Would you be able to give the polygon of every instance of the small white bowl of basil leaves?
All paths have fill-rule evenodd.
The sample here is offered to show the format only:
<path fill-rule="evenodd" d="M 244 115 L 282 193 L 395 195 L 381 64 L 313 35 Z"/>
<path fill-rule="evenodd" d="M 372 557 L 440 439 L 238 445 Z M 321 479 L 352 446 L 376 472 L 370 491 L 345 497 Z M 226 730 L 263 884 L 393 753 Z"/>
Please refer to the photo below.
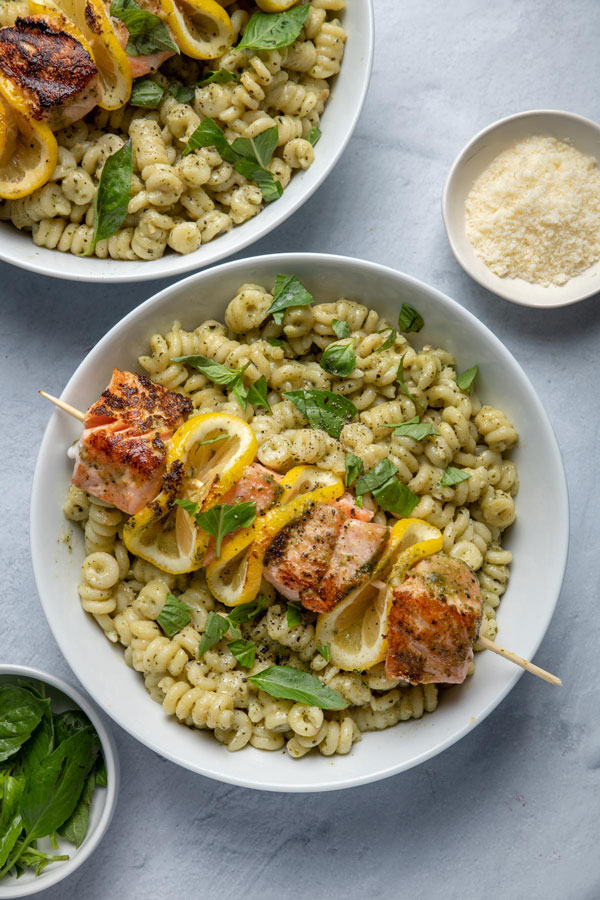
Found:
<path fill-rule="evenodd" d="M 116 804 L 119 781 L 119 764 L 114 740 L 91 704 L 74 688 L 55 676 L 26 666 L 0 664 L 0 899 L 29 896 L 57 883 L 77 869 L 96 848 L 109 826 Z"/>

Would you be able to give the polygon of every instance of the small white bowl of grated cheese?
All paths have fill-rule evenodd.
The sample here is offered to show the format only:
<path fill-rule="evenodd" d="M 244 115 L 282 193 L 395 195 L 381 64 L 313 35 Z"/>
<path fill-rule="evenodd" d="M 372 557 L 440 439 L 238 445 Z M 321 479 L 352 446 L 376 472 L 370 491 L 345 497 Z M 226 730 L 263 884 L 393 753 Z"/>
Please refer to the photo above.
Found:
<path fill-rule="evenodd" d="M 451 249 L 463 269 L 481 285 L 499 296 L 522 305 L 543 308 L 565 306 L 600 292 L 600 126 L 589 119 L 563 111 L 537 110 L 520 113 L 497 121 L 476 135 L 459 154 L 448 175 L 442 195 L 442 215 Z"/>

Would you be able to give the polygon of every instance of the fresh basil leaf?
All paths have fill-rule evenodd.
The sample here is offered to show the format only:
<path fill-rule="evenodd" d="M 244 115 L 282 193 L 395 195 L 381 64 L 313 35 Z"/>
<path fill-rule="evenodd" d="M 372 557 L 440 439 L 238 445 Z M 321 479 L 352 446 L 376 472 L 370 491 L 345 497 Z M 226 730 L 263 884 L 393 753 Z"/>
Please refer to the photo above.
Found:
<path fill-rule="evenodd" d="M 195 88 L 191 85 L 185 85 L 178 83 L 171 83 L 169 86 L 169 92 L 179 103 L 186 104 L 190 104 L 195 98 Z"/>
<path fill-rule="evenodd" d="M 27 846 L 22 850 L 22 843 L 20 840 L 15 846 L 15 855 L 18 854 L 19 858 L 15 865 L 18 874 L 17 877 L 23 872 L 25 868 L 34 868 L 36 876 L 40 876 L 48 865 L 54 862 L 69 860 L 69 855 L 52 855 L 43 851 L 32 845 Z"/>
<path fill-rule="evenodd" d="M 128 41 L 125 49 L 128 56 L 142 56 L 151 55 L 160 50 L 169 50 L 179 54 L 179 48 L 172 38 L 167 27 L 160 17 L 142 8 L 133 0 L 112 0 L 110 8 L 110 15 L 122 21 L 128 32 Z"/>
<path fill-rule="evenodd" d="M 317 645 L 317 650 L 324 659 L 328 662 L 330 661 L 331 647 L 331 643 L 329 642 L 323 646 Z"/>
<path fill-rule="evenodd" d="M 332 437 L 339 438 L 343 426 L 352 420 L 358 413 L 356 406 L 347 398 L 332 392 L 312 389 L 305 389 L 296 391 L 284 392 L 283 396 L 291 401 L 306 417 L 312 427 L 324 430 Z"/>
<path fill-rule="evenodd" d="M 274 321 L 278 324 L 282 324 L 285 309 L 289 308 L 309 305 L 314 302 L 314 298 L 302 284 L 297 277 L 293 275 L 289 276 L 281 274 L 276 276 L 273 294 L 273 301 L 266 313 L 266 315 L 272 314 Z"/>
<path fill-rule="evenodd" d="M 164 606 L 157 618 L 158 623 L 166 635 L 171 638 L 191 622 L 190 609 L 187 605 L 179 600 L 176 596 L 169 592 L 167 593 Z"/>
<path fill-rule="evenodd" d="M 229 434 L 220 434 L 215 437 L 207 439 L 198 443 L 198 446 L 208 445 L 225 440 L 229 438 Z"/>
<path fill-rule="evenodd" d="M 206 116 L 190 137 L 187 142 L 182 152 L 182 156 L 185 156 L 194 150 L 201 147 L 214 147 L 219 152 L 223 159 L 231 164 L 236 163 L 239 159 L 238 154 L 233 151 L 227 140 L 223 131 L 214 119 Z"/>
<path fill-rule="evenodd" d="M 457 386 L 462 390 L 469 393 L 474 382 L 478 375 L 479 370 L 477 365 L 476 365 L 462 373 L 457 375 L 456 380 Z"/>
<path fill-rule="evenodd" d="M 222 540 L 226 535 L 239 528 L 247 527 L 253 522 L 257 514 L 256 506 L 254 501 L 245 501 L 234 505 L 224 504 L 218 504 L 212 507 L 205 512 L 196 515 L 196 522 L 203 530 L 215 537 L 216 543 L 216 558 L 220 559 Z"/>
<path fill-rule="evenodd" d="M 199 506 L 197 502 L 186 499 L 177 499 L 173 502 L 177 505 L 184 509 L 190 516 L 195 517 L 199 510 Z"/>
<path fill-rule="evenodd" d="M 227 618 L 217 613 L 211 611 L 208 615 L 204 632 L 199 643 L 197 654 L 197 658 L 201 659 L 207 651 L 217 644 L 224 636 L 230 628 L 230 624 Z"/>
<path fill-rule="evenodd" d="M 256 652 L 256 644 L 250 640 L 246 641 L 242 639 L 238 639 L 228 643 L 227 645 L 236 659 L 242 667 L 250 669 L 254 663 Z"/>
<path fill-rule="evenodd" d="M 183 363 L 198 370 L 212 381 L 217 384 L 230 387 L 236 384 L 240 381 L 245 369 L 232 369 L 201 355 L 190 355 L 170 359 L 173 362 Z"/>
<path fill-rule="evenodd" d="M 22 821 L 19 811 L 21 798 L 26 782 L 25 775 L 13 776 L 6 772 L 0 777 L 0 784 L 2 788 L 2 803 L 0 807 L 0 869 L 4 866 L 22 830 Z"/>
<path fill-rule="evenodd" d="M 397 469 L 390 459 L 386 457 L 382 460 L 373 468 L 358 478 L 355 485 L 355 492 L 357 496 L 361 496 L 367 493 L 373 492 L 384 485 L 389 479 L 394 477 L 397 473 Z"/>
<path fill-rule="evenodd" d="M 101 753 L 100 753 L 96 763 L 95 771 L 95 775 L 96 781 L 97 786 L 107 786 L 108 782 L 107 770 L 105 761 Z"/>
<path fill-rule="evenodd" d="M 234 164 L 234 169 L 248 179 L 255 182 L 260 189 L 265 202 L 272 202 L 278 199 L 283 193 L 283 188 L 280 182 L 276 180 L 270 171 L 257 165 L 253 162 L 244 158 L 239 158 Z"/>
<path fill-rule="evenodd" d="M 102 170 L 94 202 L 94 229 L 91 243 L 83 255 L 87 257 L 91 255 L 98 241 L 106 239 L 114 235 L 118 230 L 127 215 L 131 189 L 131 183 L 133 168 L 132 143 L 130 138 L 121 148 L 107 158 Z"/>
<path fill-rule="evenodd" d="M 241 41 L 238 45 L 238 49 L 247 48 L 262 50 L 274 50 L 291 45 L 298 37 L 306 20 L 310 7 L 309 3 L 293 7 L 280 13 L 269 13 L 257 12 L 253 14 L 248 22 Z"/>
<path fill-rule="evenodd" d="M 40 765 L 26 784 L 21 800 L 21 814 L 28 841 L 34 840 L 56 832 L 71 815 L 74 810 L 86 780 L 95 762 L 101 744 L 95 732 L 79 731 L 64 740 Z"/>
<path fill-rule="evenodd" d="M 389 328 L 390 333 L 381 346 L 377 348 L 376 352 L 382 352 L 386 350 L 391 348 L 394 344 L 397 336 L 397 331 L 392 327 Z M 389 329 L 382 329 L 381 333 Z"/>
<path fill-rule="evenodd" d="M 301 612 L 302 608 L 299 604 L 289 601 L 287 609 L 287 626 L 290 628 L 296 627 L 302 623 L 302 619 Z"/>
<path fill-rule="evenodd" d="M 420 331 L 424 324 L 424 320 L 423 319 L 416 309 L 404 303 L 403 302 L 399 316 L 398 325 L 399 330 L 403 333 L 416 332 Z"/>
<path fill-rule="evenodd" d="M 420 423 L 418 415 L 405 422 L 395 425 L 386 425 L 385 427 L 394 428 L 393 432 L 394 436 L 403 437 L 408 437 L 418 441 L 422 441 L 428 437 L 440 434 L 431 422 L 426 422 Z"/>
<path fill-rule="evenodd" d="M 397 381 L 400 386 L 401 391 L 413 402 L 416 408 L 422 411 L 425 409 L 408 390 L 405 384 L 403 363 L 406 353 L 402 356 L 397 373 Z"/>
<path fill-rule="evenodd" d="M 373 496 L 381 507 L 385 510 L 399 517 L 409 517 L 421 499 L 397 478 L 391 478 L 379 487 L 373 490 Z"/>
<path fill-rule="evenodd" d="M 74 811 L 58 830 L 60 835 L 74 843 L 77 848 L 82 844 L 88 829 L 90 807 L 96 783 L 96 776 L 94 771 L 92 771 L 86 781 Z"/>
<path fill-rule="evenodd" d="M 83 732 L 94 734 L 96 733 L 91 722 L 82 710 L 77 709 L 75 710 L 68 710 L 54 716 L 55 745 L 58 746 L 72 736 L 78 733 Z"/>
<path fill-rule="evenodd" d="M 465 481 L 471 478 L 471 474 L 454 467 L 448 467 L 445 469 L 439 484 L 441 486 L 452 486 Z"/>
<path fill-rule="evenodd" d="M 351 487 L 359 476 L 364 472 L 364 464 L 362 459 L 353 453 L 347 452 L 345 459 L 345 481 L 347 487 Z"/>
<path fill-rule="evenodd" d="M 258 380 L 248 387 L 246 395 L 246 401 L 255 407 L 262 407 L 271 413 L 272 411 L 267 399 L 268 385 L 265 377 L 261 376 Z"/>
<path fill-rule="evenodd" d="M 253 138 L 236 138 L 231 145 L 232 149 L 241 156 L 250 161 L 263 168 L 268 165 L 278 144 L 279 137 L 278 126 L 275 125 Z"/>
<path fill-rule="evenodd" d="M 351 333 L 350 327 L 348 323 L 340 320 L 334 319 L 332 322 L 332 328 L 335 334 L 338 339 L 342 339 L 350 337 Z"/>
<path fill-rule="evenodd" d="M 356 365 L 356 358 L 354 350 L 354 338 L 348 342 L 344 343 L 334 342 L 327 347 L 321 355 L 320 364 L 323 369 L 331 374 L 341 377 L 348 377 L 352 372 Z"/>
<path fill-rule="evenodd" d="M 50 701 L 35 696 L 26 688 L 8 683 L 0 684 L 0 763 L 16 753 L 31 736 L 41 721 Z"/>
<path fill-rule="evenodd" d="M 135 106 L 154 109 L 158 107 L 163 97 L 165 90 L 160 84 L 148 78 L 136 79 L 133 84 L 129 102 Z"/>
<path fill-rule="evenodd" d="M 267 337 L 266 340 L 271 346 L 278 347 L 285 347 L 285 343 L 284 341 L 277 338 Z"/>
<path fill-rule="evenodd" d="M 322 133 L 318 127 L 313 126 L 309 131 L 306 139 L 314 146 L 318 142 L 322 135 Z"/>
<path fill-rule="evenodd" d="M 50 706 L 47 706 L 40 722 L 30 738 L 22 748 L 18 760 L 18 769 L 28 778 L 45 757 L 53 751 L 55 742 L 54 729 L 54 719 Z"/>
<path fill-rule="evenodd" d="M 210 71 L 204 78 L 199 81 L 200 85 L 215 83 L 220 84 L 231 82 L 236 80 L 236 74 L 230 71 L 222 68 L 222 69 Z"/>
<path fill-rule="evenodd" d="M 324 684 L 316 677 L 308 673 L 289 666 L 272 666 L 248 678 L 249 681 L 268 694 L 277 698 L 289 699 L 324 709 L 342 709 L 347 707 L 348 703 L 336 692 Z"/>
<path fill-rule="evenodd" d="M 231 624 L 242 624 L 249 621 L 257 616 L 261 612 L 269 606 L 269 599 L 264 595 L 258 595 L 256 599 L 247 603 L 235 607 L 228 613 L 227 618 Z"/>

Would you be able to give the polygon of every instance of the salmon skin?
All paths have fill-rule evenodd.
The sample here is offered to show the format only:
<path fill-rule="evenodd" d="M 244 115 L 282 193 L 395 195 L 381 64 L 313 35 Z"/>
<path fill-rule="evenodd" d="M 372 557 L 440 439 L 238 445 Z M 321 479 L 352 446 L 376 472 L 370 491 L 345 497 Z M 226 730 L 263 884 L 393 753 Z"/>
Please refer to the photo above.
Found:
<path fill-rule="evenodd" d="M 166 450 L 173 433 L 193 410 L 191 401 L 182 395 L 168 390 L 145 377 L 115 368 L 109 385 L 97 402 L 88 409 L 84 423 L 84 430 L 78 445 L 76 462 L 72 482 L 93 496 L 115 506 L 127 514 L 136 514 L 159 493 L 165 469 Z"/>
<path fill-rule="evenodd" d="M 348 517 L 339 503 L 316 505 L 299 519 L 283 528 L 275 537 L 268 548 L 264 562 L 264 576 L 288 601 L 299 602 L 308 609 L 318 612 L 327 612 L 344 599 L 351 590 L 368 580 L 385 547 L 389 533 L 388 527 Z"/>
<path fill-rule="evenodd" d="M 465 563 L 440 553 L 422 560 L 410 569 L 407 577 L 397 586 L 391 586 L 393 597 L 388 624 L 388 651 L 385 666 L 386 676 L 391 679 L 403 679 L 411 683 L 463 683 L 473 654 L 472 646 L 478 635 L 482 612 L 482 603 L 479 581 Z"/>

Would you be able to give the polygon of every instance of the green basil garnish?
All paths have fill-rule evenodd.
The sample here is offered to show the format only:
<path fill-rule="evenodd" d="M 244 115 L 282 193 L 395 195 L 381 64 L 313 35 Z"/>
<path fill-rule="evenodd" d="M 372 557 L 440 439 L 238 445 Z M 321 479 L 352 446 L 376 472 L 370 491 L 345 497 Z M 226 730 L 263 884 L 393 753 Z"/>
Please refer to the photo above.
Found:
<path fill-rule="evenodd" d="M 267 337 L 266 340 L 271 346 L 278 347 L 285 347 L 285 342 L 282 340 L 277 338 Z"/>
<path fill-rule="evenodd" d="M 331 646 L 331 642 L 329 642 L 323 646 L 317 645 L 317 650 L 326 661 L 326 662 L 330 662 Z"/>
<path fill-rule="evenodd" d="M 324 430 L 332 437 L 339 438 L 343 426 L 352 420 L 358 413 L 358 409 L 348 398 L 332 392 L 313 389 L 304 389 L 295 391 L 283 392 L 283 396 L 291 401 L 306 417 L 312 427 Z"/>
<path fill-rule="evenodd" d="M 210 71 L 207 75 L 198 82 L 201 85 L 214 83 L 221 84 L 231 82 L 236 80 L 236 75 L 231 71 L 222 68 L 222 69 Z"/>
<path fill-rule="evenodd" d="M 233 505 L 227 504 L 218 504 L 201 513 L 196 513 L 195 517 L 198 526 L 216 539 L 216 558 L 220 559 L 222 540 L 226 535 L 238 529 L 249 526 L 254 520 L 257 514 L 256 506 L 254 501 L 245 501 Z"/>
<path fill-rule="evenodd" d="M 347 707 L 348 703 L 335 691 L 321 682 L 318 678 L 304 671 L 288 666 L 278 666 L 274 665 L 255 675 L 248 677 L 249 681 L 268 694 L 277 698 L 289 699 L 312 706 L 316 706 L 323 709 L 342 709 Z"/>
<path fill-rule="evenodd" d="M 185 364 L 195 368 L 215 383 L 230 388 L 244 411 L 245 411 L 249 402 L 254 406 L 262 406 L 270 413 L 271 409 L 267 399 L 268 385 L 263 375 L 247 388 L 243 382 L 243 375 L 249 364 L 248 363 L 240 369 L 232 369 L 201 355 L 190 355 L 170 359 L 171 361 Z"/>
<path fill-rule="evenodd" d="M 232 149 L 241 156 L 261 167 L 266 167 L 270 161 L 278 144 L 278 127 L 275 125 L 261 133 L 254 138 L 236 138 L 231 145 Z"/>
<path fill-rule="evenodd" d="M 269 13 L 257 12 L 253 14 L 248 22 L 242 39 L 238 45 L 238 49 L 245 48 L 263 50 L 274 50 L 291 45 L 298 37 L 306 20 L 310 8 L 309 4 L 293 7 L 280 13 Z"/>
<path fill-rule="evenodd" d="M 107 158 L 102 170 L 94 202 L 94 227 L 92 240 L 90 245 L 82 256 L 91 256 L 98 241 L 109 238 L 116 233 L 127 215 L 131 189 L 131 182 L 133 170 L 132 143 L 130 138 L 120 149 Z"/>
<path fill-rule="evenodd" d="M 403 303 L 401 309 L 399 316 L 398 325 L 400 332 L 407 333 L 420 331 L 424 324 L 424 320 L 415 308 Z"/>
<path fill-rule="evenodd" d="M 242 667 L 250 669 L 253 666 L 256 652 L 256 644 L 251 641 L 247 641 L 240 638 L 226 644 Z"/>
<path fill-rule="evenodd" d="M 269 605 L 269 599 L 264 595 L 258 595 L 256 599 L 247 603 L 234 607 L 227 615 L 228 620 L 235 625 L 247 622 L 254 618 Z"/>
<path fill-rule="evenodd" d="M 195 90 L 194 86 L 177 83 L 171 83 L 169 86 L 169 91 L 174 98 L 179 102 L 183 104 L 189 104 L 195 99 Z"/>
<path fill-rule="evenodd" d="M 190 612 L 190 608 L 171 593 L 167 593 L 164 606 L 157 618 L 158 623 L 166 635 L 171 638 L 191 622 Z"/>
<path fill-rule="evenodd" d="M 182 151 L 182 156 L 185 156 L 194 150 L 203 147 L 215 147 L 224 160 L 233 165 L 239 159 L 238 155 L 232 149 L 227 140 L 223 131 L 215 121 L 209 117 L 205 117 L 190 137 Z"/>
<path fill-rule="evenodd" d="M 364 473 L 364 464 L 362 459 L 356 455 L 348 451 L 345 458 L 345 482 L 347 487 L 351 487 L 358 477 Z"/>
<path fill-rule="evenodd" d="M 364 494 L 370 492 L 383 509 L 400 517 L 408 517 L 419 502 L 418 496 L 396 478 L 398 468 L 386 457 L 372 469 L 357 479 L 355 487 L 356 496 L 361 499 Z"/>
<path fill-rule="evenodd" d="M 318 142 L 322 135 L 322 133 L 318 127 L 313 126 L 309 131 L 306 139 L 314 146 Z"/>
<path fill-rule="evenodd" d="M 473 384 L 478 375 L 479 370 L 478 365 L 474 365 L 473 367 L 456 376 L 456 380 L 457 386 L 462 390 L 469 393 Z"/>
<path fill-rule="evenodd" d="M 2 683 L 0 687 L 0 763 L 14 755 L 30 737 L 41 721 L 50 701 L 31 694 L 26 688 L 8 683 Z"/>
<path fill-rule="evenodd" d="M 136 57 L 140 56 L 151 55 L 160 50 L 168 50 L 180 54 L 179 48 L 172 38 L 167 27 L 160 17 L 142 8 L 133 0 L 112 0 L 110 8 L 110 15 L 122 21 L 128 32 L 128 41 L 125 49 L 127 55 Z"/>
<path fill-rule="evenodd" d="M 197 658 L 201 659 L 205 653 L 220 641 L 230 629 L 230 623 L 227 618 L 213 611 L 210 611 L 207 618 L 205 629 L 198 646 L 197 654 Z"/>
<path fill-rule="evenodd" d="M 332 329 L 338 339 L 342 339 L 350 337 L 351 333 L 350 327 L 348 323 L 340 320 L 334 319 L 332 322 Z"/>
<path fill-rule="evenodd" d="M 229 434 L 220 434 L 212 438 L 207 439 L 198 443 L 198 446 L 208 445 L 225 440 L 229 438 Z"/>
<path fill-rule="evenodd" d="M 461 483 L 471 478 L 471 474 L 463 471 L 454 467 L 448 467 L 445 469 L 439 484 L 441 486 L 452 486 Z"/>
<path fill-rule="evenodd" d="M 302 284 L 297 277 L 293 275 L 289 276 L 281 274 L 276 276 L 273 294 L 273 301 L 265 315 L 272 315 L 276 324 L 282 324 L 285 309 L 295 307 L 310 305 L 315 300 L 310 293 Z"/>
<path fill-rule="evenodd" d="M 431 422 L 426 422 L 420 423 L 418 415 L 405 422 L 395 425 L 385 425 L 385 427 L 394 428 L 393 432 L 394 436 L 403 437 L 408 437 L 418 441 L 422 441 L 428 437 L 440 434 Z"/>
<path fill-rule="evenodd" d="M 341 377 L 348 377 L 352 372 L 356 365 L 356 358 L 354 350 L 354 338 L 344 343 L 338 342 L 331 343 L 323 352 L 320 361 L 322 368 L 331 374 Z"/>
<path fill-rule="evenodd" d="M 290 629 L 302 623 L 302 619 L 301 614 L 302 608 L 298 603 L 289 602 L 287 609 L 287 624 Z"/>
<path fill-rule="evenodd" d="M 283 188 L 280 182 L 274 178 L 271 172 L 259 166 L 247 159 L 241 157 L 234 165 L 235 170 L 248 179 L 255 182 L 262 192 L 262 196 L 265 202 L 272 202 L 278 199 L 283 193 Z"/>
<path fill-rule="evenodd" d="M 381 330 L 379 333 L 382 333 L 389 330 L 389 334 L 382 345 L 378 348 L 377 348 L 376 352 L 382 352 L 386 350 L 391 348 L 394 344 L 396 339 L 397 333 L 396 329 L 392 327 L 388 329 L 386 328 Z"/>
<path fill-rule="evenodd" d="M 163 97 L 165 91 L 162 86 L 149 78 L 142 78 L 134 81 L 129 101 L 132 105 L 140 107 L 154 109 L 158 107 Z"/>

